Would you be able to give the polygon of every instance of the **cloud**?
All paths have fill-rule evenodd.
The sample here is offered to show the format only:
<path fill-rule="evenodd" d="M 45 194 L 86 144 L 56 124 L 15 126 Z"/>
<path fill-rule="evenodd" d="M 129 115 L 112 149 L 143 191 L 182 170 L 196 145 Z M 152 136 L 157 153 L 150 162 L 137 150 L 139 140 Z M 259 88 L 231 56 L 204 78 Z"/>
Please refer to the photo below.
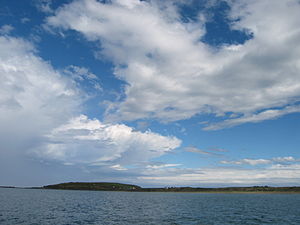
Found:
<path fill-rule="evenodd" d="M 19 181 L 13 181 L 14 183 L 27 185 L 40 184 L 34 177 L 44 177 L 46 173 L 50 180 L 55 177 L 63 181 L 67 176 L 94 179 L 94 170 L 100 171 L 109 176 L 118 176 L 114 173 L 123 173 L 127 171 L 126 165 L 149 163 L 151 159 L 158 157 L 171 151 L 181 145 L 181 141 L 175 137 L 163 136 L 157 133 L 148 131 L 144 132 L 136 131 L 132 128 L 123 124 L 114 124 L 104 123 L 96 119 L 90 119 L 86 116 L 80 115 L 84 110 L 82 106 L 87 96 L 76 82 L 80 81 L 95 82 L 99 79 L 86 68 L 72 65 L 64 71 L 55 70 L 50 64 L 39 57 L 33 44 L 20 38 L 5 36 L 0 36 L 0 140 L 0 179 L 4 182 L 13 182 L 9 177 L 18 177 Z M 53 175 L 54 171 L 65 171 L 59 175 Z M 36 174 L 32 177 L 28 177 L 28 174 Z"/>
<path fill-rule="evenodd" d="M 126 165 L 131 164 L 146 163 L 153 158 L 158 157 L 180 146 L 181 141 L 174 137 L 169 137 L 148 131 L 144 132 L 138 132 L 123 124 L 111 124 L 103 123 L 95 119 L 91 120 L 85 116 L 78 116 L 84 110 L 82 106 L 86 98 L 86 94 L 77 83 L 81 80 L 89 82 L 99 81 L 88 69 L 74 65 L 67 68 L 67 72 L 56 70 L 47 62 L 38 56 L 35 46 L 26 40 L 5 35 L 0 37 L 0 163 L 0 179 L 3 184 L 22 185 L 28 186 L 37 185 L 43 185 L 49 182 L 62 182 L 66 179 L 93 180 L 97 177 L 107 181 L 110 181 L 127 173 L 130 178 L 137 172 L 127 170 Z"/>
<path fill-rule="evenodd" d="M 25 151 L 29 147 L 26 145 L 31 145 L 39 141 L 42 136 L 63 123 L 69 118 L 78 113 L 82 100 L 82 96 L 80 90 L 76 88 L 71 80 L 64 77 L 58 71 L 54 70 L 50 64 L 44 61 L 37 55 L 34 46 L 30 43 L 20 38 L 16 38 L 8 36 L 0 36 L 0 125 L 1 123 L 0 132 L 0 152 L 5 151 L 8 153 L 13 148 Z"/>
<path fill-rule="evenodd" d="M 118 171 L 126 171 L 127 169 L 123 167 L 119 164 L 117 164 L 110 167 L 111 168 Z"/>
<path fill-rule="evenodd" d="M 159 169 L 171 167 L 177 167 L 183 165 L 181 164 L 169 164 L 161 163 L 157 163 L 155 164 L 151 164 L 146 166 L 147 169 Z"/>
<path fill-rule="evenodd" d="M 247 123 L 257 123 L 262 121 L 267 120 L 275 119 L 286 114 L 292 113 L 296 113 L 300 112 L 300 105 L 295 105 L 297 106 L 288 106 L 282 109 L 271 109 L 255 114 L 251 114 L 243 116 L 238 118 L 228 119 L 218 123 L 210 124 L 203 129 L 206 130 L 218 130 L 220 129 L 232 127 L 240 124 Z"/>
<path fill-rule="evenodd" d="M 188 146 L 190 147 L 185 147 L 185 149 L 184 150 L 188 152 L 196 153 L 200 154 L 209 155 L 219 156 L 221 155 L 211 151 L 219 151 L 218 149 L 216 150 L 215 149 L 211 150 L 210 149 L 205 151 L 206 150 L 202 150 L 192 146 Z"/>
<path fill-rule="evenodd" d="M 130 127 L 123 124 L 111 124 L 103 123 L 96 119 L 92 120 L 83 115 L 72 119 L 67 123 L 55 129 L 47 136 L 48 144 L 38 147 L 35 151 L 39 156 L 47 159 L 51 159 L 67 163 L 87 165 L 110 165 L 111 168 L 118 170 L 124 169 L 123 165 L 128 165 L 146 162 L 151 159 L 158 157 L 180 146 L 181 142 L 178 138 L 164 136 L 148 131 L 145 132 L 135 131 Z"/>
<path fill-rule="evenodd" d="M 89 86 L 88 89 L 91 89 L 92 86 L 97 92 L 102 92 L 103 90 L 102 86 L 101 86 L 99 77 L 93 73 L 87 68 L 85 67 L 81 67 L 73 65 L 68 65 L 62 72 L 63 74 L 69 77 L 74 81 L 77 82 L 78 86 L 81 86 L 82 89 L 83 85 L 81 85 L 85 82 L 90 85 Z"/>
<path fill-rule="evenodd" d="M 300 162 L 300 159 L 296 159 L 293 157 L 289 156 L 287 157 L 277 157 L 272 159 L 274 162 L 279 163 L 289 163 L 296 162 Z"/>
<path fill-rule="evenodd" d="M 300 164 L 296 164 L 292 165 L 274 165 L 266 168 L 248 169 L 226 168 L 201 168 L 189 169 L 173 168 L 166 170 L 157 170 L 145 171 L 143 175 L 139 176 L 138 180 L 146 184 L 165 185 L 176 185 L 185 186 L 190 185 L 198 187 L 242 186 L 263 185 L 285 186 L 298 185 L 300 178 Z"/>
<path fill-rule="evenodd" d="M 214 147 L 210 147 L 208 150 L 210 151 L 221 152 L 228 152 L 228 150 L 222 148 L 216 147 L 212 146 Z"/>
<path fill-rule="evenodd" d="M 14 27 L 10 25 L 6 24 L 7 25 L 2 25 L 4 26 L 0 27 L 0 35 L 6 35 L 10 34 L 10 32 L 14 30 Z"/>
<path fill-rule="evenodd" d="M 207 130 L 220 129 L 248 122 L 258 122 L 268 119 L 273 119 L 299 110 L 290 110 L 299 106 L 292 105 L 299 101 L 300 91 L 299 63 L 300 57 L 300 35 L 298 27 L 300 4 L 295 0 L 257 1 L 227 1 L 231 8 L 228 16 L 233 19 L 230 27 L 252 34 L 253 38 L 244 44 L 225 45 L 216 50 L 199 40 L 205 35 L 204 22 L 200 20 L 185 23 L 181 22 L 177 9 L 173 4 L 166 4 L 163 9 L 156 1 L 116 1 L 106 4 L 92 0 L 78 0 L 59 8 L 54 15 L 47 18 L 48 26 L 79 31 L 87 40 L 102 44 L 98 55 L 111 60 L 115 65 L 115 75 L 129 84 L 125 88 L 125 100 L 118 102 L 112 102 L 106 117 L 111 120 L 133 120 L 143 118 L 153 118 L 164 121 L 172 121 L 186 119 L 198 114 L 211 113 L 221 117 L 227 114 L 238 115 L 238 118 L 228 119 L 218 125 L 208 125 Z M 274 113 L 273 107 L 277 108 Z"/>
<path fill-rule="evenodd" d="M 73 79 L 82 81 L 83 80 L 97 80 L 98 78 L 95 74 L 91 73 L 88 68 L 75 66 L 73 65 L 71 65 L 66 68 L 65 68 L 63 72 L 71 76 L 72 76 Z"/>
<path fill-rule="evenodd" d="M 225 160 L 220 162 L 223 164 L 230 164 L 241 165 L 246 164 L 254 166 L 262 164 L 269 164 L 273 162 L 271 160 L 261 159 L 241 159 L 243 160 L 235 161 L 227 161 Z"/>
<path fill-rule="evenodd" d="M 23 23 L 24 24 L 30 22 L 32 20 L 28 19 L 30 18 L 24 17 L 22 19 L 21 17 L 21 21 L 20 19 L 21 23 Z"/>
<path fill-rule="evenodd" d="M 0 136 L 0 179 L 2 184 L 23 185 L 29 186 L 44 184 L 48 182 L 53 182 L 58 180 L 63 181 L 67 176 L 79 177 L 83 177 L 85 173 L 73 166 L 73 171 L 65 166 L 53 163 L 50 165 L 48 160 L 41 161 L 35 156 L 29 154 L 29 151 L 44 143 L 44 135 L 48 134 L 55 128 L 63 124 L 82 110 L 83 94 L 74 84 L 73 80 L 66 77 L 61 73 L 53 68 L 50 64 L 38 56 L 35 46 L 31 43 L 23 39 L 6 35 L 0 37 Z"/>
<path fill-rule="evenodd" d="M 38 10 L 44 13 L 52 13 L 53 11 L 52 7 L 51 9 L 52 1 L 53 0 L 35 0 L 35 5 Z"/>
<path fill-rule="evenodd" d="M 225 160 L 220 162 L 223 164 L 243 165 L 249 165 L 254 166 L 258 165 L 275 164 L 288 164 L 300 162 L 300 159 L 296 159 L 290 156 L 286 157 L 278 157 L 270 159 L 245 159 L 234 161 L 227 161 Z"/>

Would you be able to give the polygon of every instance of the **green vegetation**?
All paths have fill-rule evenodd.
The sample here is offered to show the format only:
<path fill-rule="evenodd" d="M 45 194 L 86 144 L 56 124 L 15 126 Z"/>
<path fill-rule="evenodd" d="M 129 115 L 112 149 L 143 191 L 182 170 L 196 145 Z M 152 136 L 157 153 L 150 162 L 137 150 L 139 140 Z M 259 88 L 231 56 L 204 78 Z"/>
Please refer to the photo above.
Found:
<path fill-rule="evenodd" d="M 142 191 L 153 192 L 202 192 L 209 193 L 207 192 L 218 193 L 222 193 L 247 192 L 295 192 L 299 192 L 300 194 L 300 187 L 279 187 L 259 186 L 255 186 L 251 187 L 235 187 L 215 188 L 202 188 L 182 187 L 177 187 L 157 188 L 142 188 Z"/>
<path fill-rule="evenodd" d="M 88 190 L 107 191 L 134 191 L 142 188 L 136 185 L 122 184 L 118 183 L 114 183 L 98 182 L 94 183 L 86 182 L 70 182 L 68 183 L 64 183 L 52 185 L 48 185 L 43 187 L 45 189 L 56 189 L 75 190 Z"/>
<path fill-rule="evenodd" d="M 233 193 L 237 192 L 254 193 L 260 192 L 273 193 L 279 192 L 288 193 L 300 193 L 300 187 L 277 187 L 263 186 L 241 187 L 237 187 L 215 188 L 204 188 L 182 187 L 176 187 L 154 188 L 143 188 L 139 186 L 135 185 L 117 183 L 95 182 L 97 183 L 81 182 L 71 182 L 69 183 L 64 183 L 52 185 L 48 185 L 43 187 L 45 189 L 52 189 L 75 190 L 85 190 L 108 191 L 119 191 L 142 192 L 187 192 L 220 193 Z"/>

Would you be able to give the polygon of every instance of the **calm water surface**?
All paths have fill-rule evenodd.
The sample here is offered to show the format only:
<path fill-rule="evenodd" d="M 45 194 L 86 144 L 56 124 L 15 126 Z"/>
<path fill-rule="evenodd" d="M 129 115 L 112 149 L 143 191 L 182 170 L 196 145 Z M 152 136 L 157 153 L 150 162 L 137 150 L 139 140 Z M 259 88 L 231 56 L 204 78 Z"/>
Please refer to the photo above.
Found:
<path fill-rule="evenodd" d="M 141 193 L 119 192 L 74 191 L 46 190 L 5 189 L 0 188 L 0 224 L 8 225 L 13 224 L 35 225 L 54 224 L 95 224 L 146 225 L 151 224 L 155 225 L 174 224 L 200 225 L 251 224 L 265 224 L 300 225 L 300 194 L 214 194 L 192 193 Z"/>

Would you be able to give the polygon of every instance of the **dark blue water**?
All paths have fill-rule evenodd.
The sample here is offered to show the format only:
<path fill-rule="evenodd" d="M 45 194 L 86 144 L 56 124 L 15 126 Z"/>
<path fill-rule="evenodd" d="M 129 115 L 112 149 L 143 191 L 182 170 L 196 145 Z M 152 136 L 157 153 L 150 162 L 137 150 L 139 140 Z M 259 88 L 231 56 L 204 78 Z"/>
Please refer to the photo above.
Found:
<path fill-rule="evenodd" d="M 0 188 L 0 224 L 8 225 L 13 224 L 35 225 L 54 224 L 99 224 L 142 225 L 146 224 L 161 225 L 168 224 L 196 225 L 252 224 L 280 224 L 285 225 L 300 224 L 300 194 L 214 194 L 192 193 L 141 193 L 119 192 L 75 191 L 45 190 L 6 189 Z"/>

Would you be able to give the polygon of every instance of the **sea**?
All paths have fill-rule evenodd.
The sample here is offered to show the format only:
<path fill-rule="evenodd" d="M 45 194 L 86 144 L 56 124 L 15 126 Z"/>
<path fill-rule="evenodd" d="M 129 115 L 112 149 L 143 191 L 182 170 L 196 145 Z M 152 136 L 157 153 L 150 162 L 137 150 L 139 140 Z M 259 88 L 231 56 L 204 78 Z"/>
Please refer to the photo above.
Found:
<path fill-rule="evenodd" d="M 92 224 L 115 225 L 212 225 L 247 225 L 265 224 L 280 225 L 300 225 L 300 194 L 261 194 L 247 193 L 243 194 L 219 193 L 191 193 L 117 192 L 91 191 L 54 190 L 32 189 L 0 188 L 0 224 L 7 225 L 23 224 L 26 225 L 55 225 Z"/>

